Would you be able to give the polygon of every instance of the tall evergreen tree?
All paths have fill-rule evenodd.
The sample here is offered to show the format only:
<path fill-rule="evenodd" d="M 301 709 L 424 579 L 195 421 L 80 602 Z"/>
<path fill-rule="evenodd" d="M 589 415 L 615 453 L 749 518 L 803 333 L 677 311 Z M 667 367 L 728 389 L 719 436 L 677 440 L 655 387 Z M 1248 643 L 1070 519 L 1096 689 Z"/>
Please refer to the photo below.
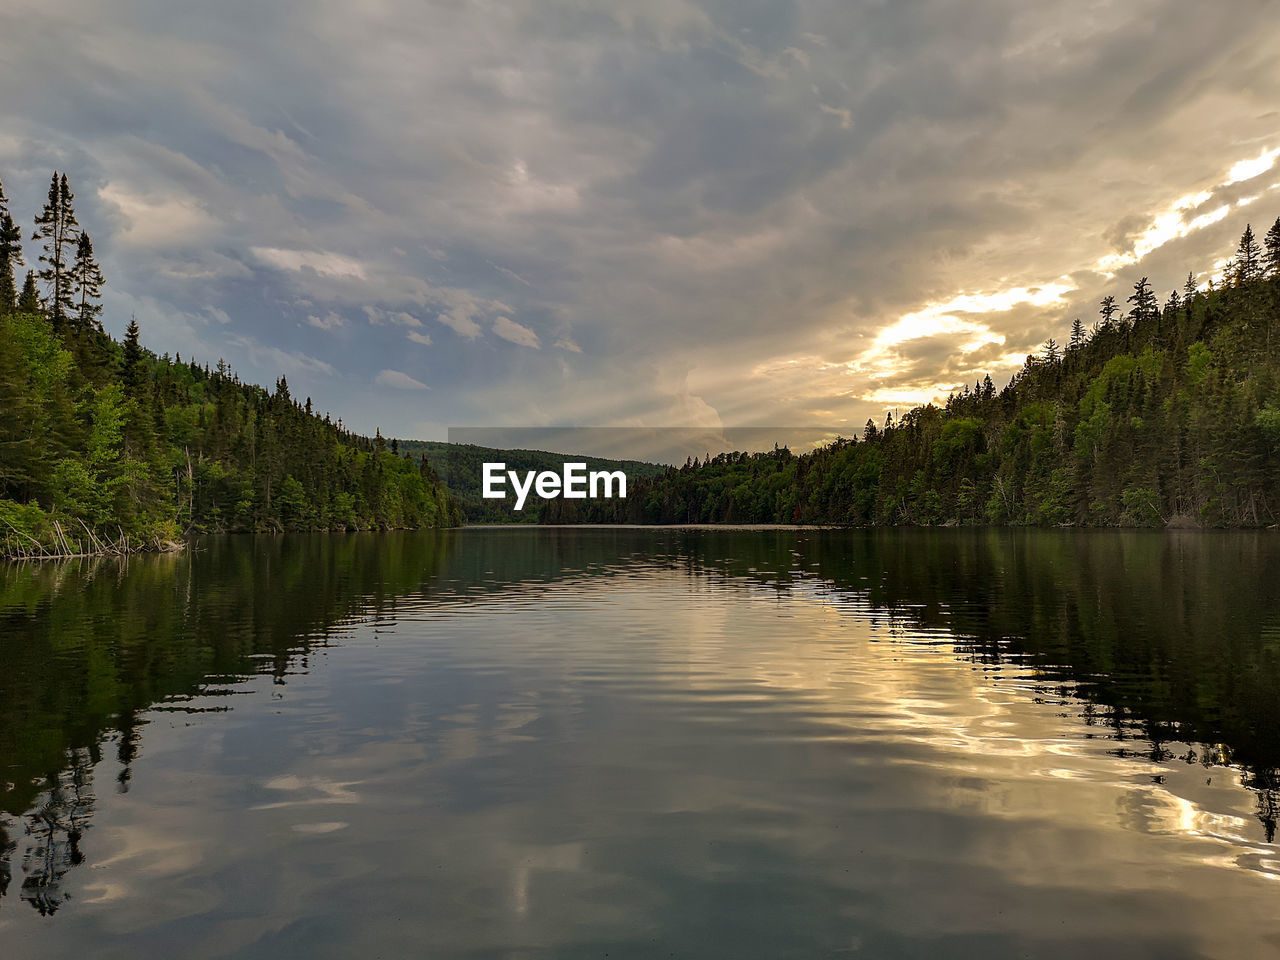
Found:
<path fill-rule="evenodd" d="M 1280 279 L 1280 218 L 1279 216 L 1264 238 L 1265 252 L 1263 256 L 1265 275 L 1272 278 Z"/>
<path fill-rule="evenodd" d="M 123 379 L 126 389 L 130 396 L 136 397 L 146 373 L 143 363 L 143 353 L 139 340 L 139 326 L 134 316 L 127 327 L 123 351 Z"/>
<path fill-rule="evenodd" d="M 1252 282 L 1260 278 L 1262 273 L 1262 254 L 1251 227 L 1248 223 L 1241 237 L 1232 266 L 1232 279 L 1236 285 Z"/>
<path fill-rule="evenodd" d="M 39 270 L 38 278 L 45 283 L 48 294 L 47 305 L 55 330 L 60 330 L 65 322 L 73 314 L 72 285 L 68 260 L 71 246 L 78 241 L 78 224 L 72 206 L 74 195 L 70 192 L 66 175 L 59 176 L 55 171 L 51 180 L 47 204 L 35 219 L 36 228 L 33 239 L 44 241 L 39 261 L 46 266 Z"/>
<path fill-rule="evenodd" d="M 87 232 L 81 232 L 78 238 L 75 258 L 71 272 L 72 291 L 75 310 L 75 325 L 78 330 L 85 331 L 92 329 L 101 330 L 101 323 L 98 318 L 102 311 L 100 289 L 105 280 L 95 259 L 91 238 Z"/>
<path fill-rule="evenodd" d="M 1113 326 L 1115 314 L 1119 311 L 1115 297 L 1111 295 L 1106 295 L 1100 302 L 1099 314 L 1101 315 L 1103 328 Z"/>
<path fill-rule="evenodd" d="M 1136 325 L 1158 316 L 1159 311 L 1158 300 L 1155 294 L 1151 289 L 1148 277 L 1144 276 L 1134 284 L 1134 293 L 1127 298 L 1127 302 L 1133 305 L 1126 317 Z"/>
<path fill-rule="evenodd" d="M 20 313 L 36 314 L 42 312 L 42 304 L 38 293 L 34 271 L 28 270 L 23 287 L 18 299 L 17 308 Z"/>
<path fill-rule="evenodd" d="M 0 314 L 9 313 L 15 306 L 18 292 L 17 287 L 17 268 L 23 264 L 21 245 L 21 229 L 15 224 L 8 208 L 8 200 L 0 183 Z"/>
<path fill-rule="evenodd" d="M 1072 324 L 1069 346 L 1070 349 L 1078 349 L 1083 346 L 1086 340 L 1086 335 L 1083 323 L 1079 317 L 1076 317 Z"/>

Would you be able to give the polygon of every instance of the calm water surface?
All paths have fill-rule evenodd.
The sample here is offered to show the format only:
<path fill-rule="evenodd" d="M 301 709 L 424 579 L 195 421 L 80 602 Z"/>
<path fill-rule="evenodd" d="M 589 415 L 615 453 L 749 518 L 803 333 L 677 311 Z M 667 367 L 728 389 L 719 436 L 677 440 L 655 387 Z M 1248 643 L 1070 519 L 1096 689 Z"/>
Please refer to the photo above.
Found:
<path fill-rule="evenodd" d="M 1280 955 L 1280 853 L 1274 841 L 1280 749 L 1280 535 L 1264 534 L 595 529 L 495 529 L 411 534 L 213 539 L 188 556 L 0 568 L 0 957 L 394 957 L 1260 957 Z"/>

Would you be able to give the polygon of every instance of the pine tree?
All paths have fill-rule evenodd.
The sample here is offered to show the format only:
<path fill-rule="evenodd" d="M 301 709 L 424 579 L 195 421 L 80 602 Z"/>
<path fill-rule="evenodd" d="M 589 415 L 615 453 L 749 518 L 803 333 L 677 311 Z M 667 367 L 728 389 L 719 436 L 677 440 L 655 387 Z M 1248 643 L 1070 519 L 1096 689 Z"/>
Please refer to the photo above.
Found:
<path fill-rule="evenodd" d="M 1262 256 L 1250 224 L 1246 224 L 1246 229 L 1241 237 L 1232 267 L 1232 278 L 1235 285 L 1239 285 L 1255 281 L 1261 277 L 1262 271 Z"/>
<path fill-rule="evenodd" d="M 25 281 L 17 302 L 17 310 L 21 313 L 36 314 L 42 312 L 42 304 L 37 289 L 34 271 L 29 270 L 26 275 Z"/>
<path fill-rule="evenodd" d="M 1279 216 L 1264 238 L 1265 253 L 1263 257 L 1266 276 L 1276 279 L 1280 279 L 1280 218 Z"/>
<path fill-rule="evenodd" d="M 72 288 L 67 260 L 68 248 L 78 240 L 78 224 L 71 206 L 74 195 L 70 192 L 66 175 L 59 176 L 55 171 L 51 181 L 48 201 L 40 214 L 34 219 L 37 227 L 32 239 L 44 241 L 40 262 L 46 265 L 38 271 L 38 278 L 45 283 L 48 293 L 47 305 L 54 328 L 59 330 L 73 311 Z"/>
<path fill-rule="evenodd" d="M 123 379 L 128 393 L 132 396 L 137 396 L 138 390 L 145 378 L 145 370 L 143 366 L 143 353 L 139 341 L 139 326 L 134 316 L 127 327 L 123 353 Z"/>
<path fill-rule="evenodd" d="M 0 315 L 8 313 L 14 309 L 17 297 L 16 268 L 23 264 L 21 245 L 21 230 L 14 222 L 8 208 L 8 200 L 0 183 Z"/>
<path fill-rule="evenodd" d="M 1073 320 L 1069 344 L 1069 349 L 1078 349 L 1082 347 L 1086 340 L 1086 335 L 1083 323 L 1079 317 Z"/>
<path fill-rule="evenodd" d="M 1190 313 L 1193 303 L 1197 293 L 1197 285 L 1193 273 L 1189 272 L 1183 287 L 1183 303 L 1188 313 Z"/>
<path fill-rule="evenodd" d="M 90 235 L 83 231 L 78 237 L 76 254 L 71 273 L 72 288 L 76 311 L 75 325 L 78 330 L 87 331 L 91 329 L 102 330 L 98 317 L 102 312 L 100 288 L 105 280 L 95 259 Z"/>
<path fill-rule="evenodd" d="M 1099 314 L 1102 318 L 1101 324 L 1105 329 L 1113 326 L 1115 314 L 1119 311 L 1115 297 L 1111 295 L 1106 295 L 1100 302 Z"/>
<path fill-rule="evenodd" d="M 1158 299 L 1150 287 L 1149 278 L 1144 276 L 1134 284 L 1134 293 L 1125 301 L 1134 305 L 1125 317 L 1136 325 L 1159 315 Z"/>

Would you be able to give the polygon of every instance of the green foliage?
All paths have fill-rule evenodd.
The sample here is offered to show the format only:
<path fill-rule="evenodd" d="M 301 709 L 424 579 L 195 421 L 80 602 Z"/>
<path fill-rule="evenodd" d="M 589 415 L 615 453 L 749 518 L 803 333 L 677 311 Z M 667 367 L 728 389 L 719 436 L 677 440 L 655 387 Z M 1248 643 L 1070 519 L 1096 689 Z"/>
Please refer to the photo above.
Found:
<path fill-rule="evenodd" d="M 1264 437 L 1274 446 L 1280 446 L 1280 401 L 1272 401 L 1256 415 L 1255 422 Z"/>
<path fill-rule="evenodd" d="M 79 226 L 72 205 L 75 196 L 70 191 L 66 175 L 55 172 L 52 177 L 46 205 L 35 219 L 36 230 L 31 239 L 43 241 L 39 261 L 43 266 L 38 270 L 37 277 L 46 284 L 50 316 L 55 328 L 60 331 L 74 311 L 72 271 L 71 266 L 72 248 L 78 244 Z"/>
<path fill-rule="evenodd" d="M 372 529 L 456 525 L 461 514 L 435 475 L 410 459 L 375 449 L 375 443 L 303 410 L 287 393 L 241 383 L 231 372 L 157 358 L 138 345 L 136 323 L 124 348 L 96 329 L 65 328 L 59 334 L 44 315 L 17 313 L 0 316 L 0 400 L 7 415 L 0 419 L 0 554 L 28 553 L 35 542 L 49 550 L 92 549 L 94 538 L 143 544 L 171 540 L 189 532 Z M 66 548 L 58 538 L 59 529 L 69 540 Z"/>
<path fill-rule="evenodd" d="M 33 546 L 47 542 L 51 533 L 48 516 L 37 504 L 20 504 L 12 501 L 0 499 L 0 555 L 18 554 Z"/>
<path fill-rule="evenodd" d="M 1190 384 L 1198 386 L 1205 380 L 1212 362 L 1212 354 L 1208 347 L 1202 342 L 1195 342 L 1188 347 L 1188 358 L 1186 368 L 1187 379 Z"/>
<path fill-rule="evenodd" d="M 20 240 L 0 190 L 0 419 L 0 555 L 99 552 L 104 542 L 154 544 L 199 531 L 363 529 L 455 525 L 461 513 L 431 470 L 385 451 L 385 442 L 357 436 L 294 402 L 282 377 L 274 393 L 242 382 L 221 362 L 216 370 L 152 355 L 141 346 L 135 319 L 122 346 L 105 334 L 99 322 L 102 277 L 89 236 L 78 228 L 66 175 L 54 174 L 32 239 L 42 241 L 39 272 L 30 272 L 14 303 L 14 266 L 22 263 Z M 45 283 L 48 297 L 39 299 L 36 277 Z"/>

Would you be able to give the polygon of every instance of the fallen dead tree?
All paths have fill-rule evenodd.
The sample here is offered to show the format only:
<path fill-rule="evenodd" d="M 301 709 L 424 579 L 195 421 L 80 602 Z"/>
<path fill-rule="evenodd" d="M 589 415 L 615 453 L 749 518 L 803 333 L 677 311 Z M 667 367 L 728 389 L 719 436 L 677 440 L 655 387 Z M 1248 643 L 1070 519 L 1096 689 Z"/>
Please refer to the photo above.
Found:
<path fill-rule="evenodd" d="M 9 528 L 0 544 L 0 558 L 12 560 L 60 560 L 82 558 L 121 556 L 146 552 L 164 553 L 181 551 L 186 548 L 183 543 L 161 538 L 145 539 L 132 538 L 120 529 L 116 537 L 103 539 L 81 521 L 82 534 L 67 533 L 59 521 L 53 520 L 47 540 L 41 540 L 9 524 Z"/>

